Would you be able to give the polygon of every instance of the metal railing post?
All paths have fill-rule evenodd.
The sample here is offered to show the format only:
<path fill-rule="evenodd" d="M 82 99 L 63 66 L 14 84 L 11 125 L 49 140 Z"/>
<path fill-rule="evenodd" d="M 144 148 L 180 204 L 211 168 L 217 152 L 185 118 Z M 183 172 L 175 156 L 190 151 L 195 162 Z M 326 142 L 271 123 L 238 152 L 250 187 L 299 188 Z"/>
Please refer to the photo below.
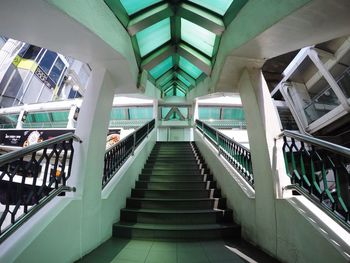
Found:
<path fill-rule="evenodd" d="M 218 155 L 220 155 L 220 150 L 219 139 L 219 135 L 217 131 L 215 129 L 216 137 L 216 146 L 218 151 Z"/>
<path fill-rule="evenodd" d="M 133 135 L 133 143 L 132 152 L 132 156 L 133 156 L 135 151 L 136 145 L 136 131 Z"/>

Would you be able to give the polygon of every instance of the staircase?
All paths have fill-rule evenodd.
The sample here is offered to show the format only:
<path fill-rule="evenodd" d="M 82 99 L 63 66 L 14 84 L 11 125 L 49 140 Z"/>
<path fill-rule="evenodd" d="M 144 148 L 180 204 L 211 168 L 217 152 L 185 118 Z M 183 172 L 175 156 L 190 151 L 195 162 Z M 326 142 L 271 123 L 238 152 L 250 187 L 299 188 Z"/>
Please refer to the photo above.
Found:
<path fill-rule="evenodd" d="M 200 239 L 233 238 L 240 237 L 240 227 L 233 222 L 232 210 L 226 208 L 226 200 L 221 195 L 220 190 L 216 188 L 216 183 L 194 143 L 184 142 L 158 142 L 153 149 L 135 186 L 131 193 L 131 197 L 127 199 L 126 206 L 121 212 L 120 221 L 113 226 L 113 235 L 117 237 L 151 239 Z"/>

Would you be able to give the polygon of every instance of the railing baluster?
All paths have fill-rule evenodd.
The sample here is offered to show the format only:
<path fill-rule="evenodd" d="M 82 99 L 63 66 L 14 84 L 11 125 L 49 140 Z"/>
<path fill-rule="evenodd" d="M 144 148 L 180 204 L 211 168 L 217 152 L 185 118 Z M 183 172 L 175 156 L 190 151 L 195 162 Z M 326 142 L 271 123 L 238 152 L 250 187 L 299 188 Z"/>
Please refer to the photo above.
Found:
<path fill-rule="evenodd" d="M 70 175 L 73 156 L 73 139 L 81 142 L 79 138 L 72 133 L 68 133 L 18 150 L 0 156 L 0 170 L 2 171 L 0 175 L 0 201 L 5 207 L 0 219 L 0 243 L 3 241 L 32 215 L 50 200 L 63 191 L 72 190 L 65 185 Z"/>
<path fill-rule="evenodd" d="M 282 149 L 284 156 L 286 172 L 291 179 L 292 185 L 284 188 L 298 191 L 316 204 L 321 207 L 336 220 L 344 226 L 350 229 L 349 215 L 350 199 L 350 175 L 346 166 L 350 166 L 350 149 L 345 148 L 310 136 L 288 131 L 283 131 L 283 143 Z M 296 162 L 296 157 L 300 161 Z"/>
<path fill-rule="evenodd" d="M 196 126 L 199 131 L 203 134 L 203 137 L 206 137 L 210 143 L 211 143 L 217 148 L 218 154 L 223 156 L 233 167 L 235 167 L 245 180 L 254 188 L 254 178 L 251 160 L 250 151 L 242 145 L 230 138 L 225 135 L 209 125 L 200 120 L 196 120 Z"/>
<path fill-rule="evenodd" d="M 105 159 L 105 165 L 103 170 L 104 172 L 102 182 L 102 188 L 104 188 L 120 168 L 130 155 L 134 155 L 135 150 L 139 145 L 149 134 L 155 127 L 155 119 L 147 123 L 114 145 L 106 151 L 104 159 Z"/>

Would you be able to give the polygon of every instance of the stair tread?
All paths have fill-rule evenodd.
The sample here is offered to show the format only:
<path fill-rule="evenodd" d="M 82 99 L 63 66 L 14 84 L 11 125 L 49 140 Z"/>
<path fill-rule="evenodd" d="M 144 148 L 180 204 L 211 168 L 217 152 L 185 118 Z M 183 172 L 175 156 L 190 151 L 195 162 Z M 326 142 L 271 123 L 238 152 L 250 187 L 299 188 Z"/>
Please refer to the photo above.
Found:
<path fill-rule="evenodd" d="M 114 226 L 116 226 L 137 229 L 147 229 L 168 230 L 202 230 L 215 229 L 236 228 L 240 226 L 234 223 L 227 223 L 205 224 L 188 224 L 190 225 L 182 224 L 149 224 L 145 223 L 123 222 L 119 222 L 114 224 Z"/>
<path fill-rule="evenodd" d="M 152 213 L 167 214 L 165 213 L 174 214 L 194 214 L 209 213 L 228 212 L 233 211 L 230 209 L 203 209 L 183 210 L 171 210 L 161 209 L 163 210 L 157 209 L 140 209 L 126 208 L 120 209 L 124 211 L 137 212 L 148 213 Z"/>
<path fill-rule="evenodd" d="M 226 198 L 220 197 L 221 198 L 217 197 L 199 198 L 189 198 L 177 199 L 171 198 L 173 199 L 153 198 L 148 198 L 132 197 L 127 198 L 129 199 L 141 201 L 167 201 L 165 202 L 172 201 L 178 202 L 185 201 L 206 201 L 211 200 L 215 201 L 217 200 L 224 199 Z"/>

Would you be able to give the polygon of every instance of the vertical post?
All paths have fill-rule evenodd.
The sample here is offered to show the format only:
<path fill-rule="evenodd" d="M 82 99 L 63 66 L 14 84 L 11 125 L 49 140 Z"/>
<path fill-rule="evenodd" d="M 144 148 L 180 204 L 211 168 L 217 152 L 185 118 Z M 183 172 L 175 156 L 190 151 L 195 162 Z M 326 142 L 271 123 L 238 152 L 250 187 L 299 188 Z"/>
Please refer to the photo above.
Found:
<path fill-rule="evenodd" d="M 133 156 L 135 151 L 136 145 L 136 132 L 134 132 L 133 135 L 133 143 L 132 154 Z"/>
<path fill-rule="evenodd" d="M 216 136 L 216 144 L 218 152 L 218 155 L 220 155 L 220 150 L 219 139 L 219 135 L 217 131 L 218 130 L 215 130 Z"/>

